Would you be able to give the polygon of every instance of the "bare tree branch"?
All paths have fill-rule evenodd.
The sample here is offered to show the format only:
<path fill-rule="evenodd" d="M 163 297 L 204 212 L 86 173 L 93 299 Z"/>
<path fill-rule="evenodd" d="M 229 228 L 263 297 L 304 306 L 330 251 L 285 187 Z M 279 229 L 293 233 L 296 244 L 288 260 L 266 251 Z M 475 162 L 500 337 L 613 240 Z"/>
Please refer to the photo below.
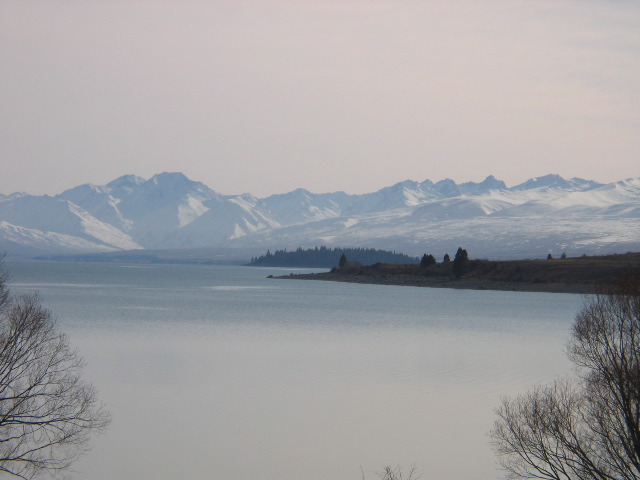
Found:
<path fill-rule="evenodd" d="M 614 287 L 591 298 L 576 317 L 567 351 L 570 360 L 578 367 L 579 377 L 575 381 L 563 380 L 546 387 L 537 387 L 526 395 L 504 399 L 497 411 L 498 417 L 490 434 L 491 442 L 509 479 L 584 480 L 635 480 L 640 479 L 640 276 L 630 277 Z"/>
<path fill-rule="evenodd" d="M 65 335 L 57 331 L 55 322 L 49 310 L 43 308 L 37 294 L 12 298 L 6 286 L 6 277 L 3 271 L 0 275 L 0 471 L 21 478 L 30 479 L 46 471 L 52 473 L 68 468 L 77 457 L 88 449 L 92 433 L 104 430 L 110 421 L 109 415 L 98 401 L 96 392 L 93 386 L 82 381 L 81 376 L 84 363 L 76 351 L 72 350 Z"/>
<path fill-rule="evenodd" d="M 415 464 L 412 464 L 409 469 L 407 473 L 403 472 L 402 468 L 399 464 L 395 467 L 385 466 L 381 472 L 377 472 L 375 473 L 380 480 L 418 480 L 423 475 L 417 475 L 417 470 Z M 363 468 L 361 467 L 362 476 L 362 480 L 366 480 L 366 477 Z"/>

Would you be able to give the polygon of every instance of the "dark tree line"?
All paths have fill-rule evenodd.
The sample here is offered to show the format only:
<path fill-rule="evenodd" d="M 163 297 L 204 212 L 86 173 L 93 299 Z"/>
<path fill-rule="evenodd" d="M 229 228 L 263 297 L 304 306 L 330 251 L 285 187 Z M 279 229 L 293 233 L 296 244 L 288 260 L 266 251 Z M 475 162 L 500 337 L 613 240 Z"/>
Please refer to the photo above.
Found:
<path fill-rule="evenodd" d="M 427 254 L 425 253 L 421 259 L 420 264 L 421 267 L 425 268 L 430 266 L 436 264 L 436 262 L 435 257 L 431 254 Z"/>
<path fill-rule="evenodd" d="M 460 247 L 459 247 L 455 255 L 452 265 L 452 271 L 455 276 L 459 278 L 470 270 L 471 263 L 468 256 L 468 252 Z M 426 268 L 437 263 L 434 256 L 431 254 L 424 254 L 420 261 L 420 265 L 422 268 Z M 443 256 L 443 263 L 447 264 L 451 262 L 449 254 L 448 253 Z"/>
<path fill-rule="evenodd" d="M 336 266 L 343 255 L 350 262 L 357 262 L 364 265 L 369 265 L 377 263 L 400 264 L 417 264 L 420 259 L 399 252 L 368 248 L 328 248 L 323 246 L 310 249 L 299 248 L 295 251 L 277 250 L 273 253 L 269 251 L 264 255 L 252 258 L 249 265 L 254 266 L 310 267 L 331 268 Z"/>

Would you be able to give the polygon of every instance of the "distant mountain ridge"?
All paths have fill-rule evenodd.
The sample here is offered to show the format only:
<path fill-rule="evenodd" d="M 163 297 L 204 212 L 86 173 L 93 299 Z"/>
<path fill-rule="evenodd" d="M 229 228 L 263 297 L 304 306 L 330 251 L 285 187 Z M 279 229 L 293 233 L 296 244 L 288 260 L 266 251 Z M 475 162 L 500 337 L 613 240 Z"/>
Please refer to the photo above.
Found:
<path fill-rule="evenodd" d="M 169 249 L 218 248 L 241 253 L 250 257 L 272 249 L 325 246 L 353 246 L 394 250 L 416 256 L 428 251 L 437 255 L 464 245 L 472 255 L 495 258 L 534 257 L 561 250 L 578 253 L 613 253 L 640 249 L 640 177 L 607 184 L 577 178 L 567 179 L 554 174 L 533 178 L 511 188 L 491 175 L 481 182 L 457 183 L 449 179 L 436 182 L 406 180 L 370 193 L 355 195 L 339 192 L 316 194 L 304 189 L 258 198 L 250 194 L 223 196 L 202 183 L 191 180 L 181 173 L 164 172 L 147 179 L 127 174 L 101 186 L 83 184 L 54 196 L 36 196 L 20 193 L 0 196 L 0 249 L 16 255 L 61 254 L 141 249 Z"/>

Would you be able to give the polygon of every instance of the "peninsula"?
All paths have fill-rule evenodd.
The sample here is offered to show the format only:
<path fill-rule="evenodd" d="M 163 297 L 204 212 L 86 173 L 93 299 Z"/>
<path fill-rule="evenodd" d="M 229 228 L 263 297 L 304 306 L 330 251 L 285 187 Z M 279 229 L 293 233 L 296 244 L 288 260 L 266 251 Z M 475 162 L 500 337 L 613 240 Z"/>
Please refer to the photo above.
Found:
<path fill-rule="evenodd" d="M 596 293 L 598 289 L 614 283 L 619 279 L 634 273 L 640 272 L 640 253 L 628 253 L 615 255 L 533 260 L 468 260 L 463 269 L 454 274 L 454 261 L 432 264 L 428 266 L 409 264 L 396 265 L 386 264 L 378 264 L 369 266 L 346 264 L 340 268 L 334 268 L 328 272 L 305 274 L 293 274 L 276 277 L 280 279 L 313 280 L 420 287 L 540 292 L 591 294 Z"/>

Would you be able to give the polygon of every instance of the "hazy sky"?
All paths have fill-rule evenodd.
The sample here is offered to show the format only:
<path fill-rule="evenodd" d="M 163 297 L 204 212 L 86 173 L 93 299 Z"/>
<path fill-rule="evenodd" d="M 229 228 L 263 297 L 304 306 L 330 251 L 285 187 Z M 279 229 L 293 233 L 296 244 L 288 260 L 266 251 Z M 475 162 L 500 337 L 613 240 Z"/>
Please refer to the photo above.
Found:
<path fill-rule="evenodd" d="M 640 175 L 640 0 L 525 0 L 388 1 L 98 0 L 0 0 L 0 192 L 56 193 L 82 183 L 102 184 L 129 172 L 146 178 L 163 171 L 180 171 L 224 194 L 249 192 L 259 196 L 305 187 L 317 193 L 342 190 L 352 193 L 369 192 L 405 179 L 479 181 L 491 173 L 511 185 L 551 172 L 607 182 Z"/>

